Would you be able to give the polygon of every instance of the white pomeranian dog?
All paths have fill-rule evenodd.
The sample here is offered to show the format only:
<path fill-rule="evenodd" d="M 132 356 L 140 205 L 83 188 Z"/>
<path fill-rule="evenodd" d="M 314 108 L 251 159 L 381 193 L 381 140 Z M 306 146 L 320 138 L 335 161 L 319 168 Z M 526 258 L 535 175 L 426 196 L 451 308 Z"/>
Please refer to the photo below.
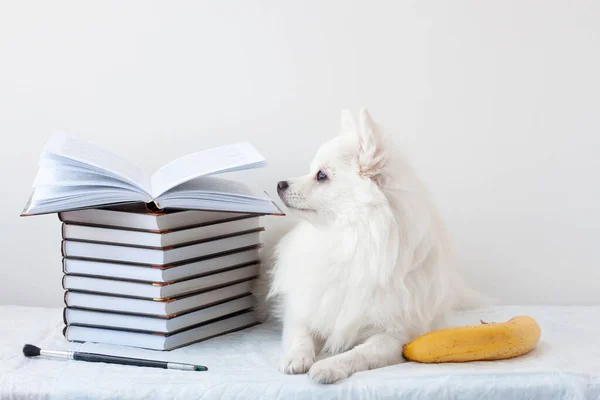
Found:
<path fill-rule="evenodd" d="M 322 145 L 313 161 L 308 175 L 278 182 L 278 194 L 291 213 L 299 217 L 300 222 L 280 240 L 275 249 L 268 298 L 277 300 L 275 314 L 283 323 L 283 353 L 280 363 L 280 371 L 290 374 L 308 373 L 313 380 L 323 383 L 332 383 L 348 377 L 356 372 L 392 365 L 403 361 L 402 346 L 417 336 L 442 326 L 446 314 L 466 301 L 473 299 L 458 275 L 443 222 L 423 186 L 409 165 L 398 153 L 385 145 L 383 138 L 372 122 L 366 110 L 362 108 L 357 125 L 349 111 L 342 112 L 341 135 Z M 315 361 L 321 350 L 330 357 Z"/>

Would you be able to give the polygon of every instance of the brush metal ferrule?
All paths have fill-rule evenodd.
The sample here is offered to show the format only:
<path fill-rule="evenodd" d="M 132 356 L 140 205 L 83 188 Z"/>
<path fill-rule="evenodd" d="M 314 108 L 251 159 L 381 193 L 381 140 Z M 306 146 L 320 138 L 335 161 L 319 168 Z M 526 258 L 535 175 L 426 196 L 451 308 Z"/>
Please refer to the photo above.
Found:
<path fill-rule="evenodd" d="M 167 369 L 172 369 L 190 371 L 195 371 L 195 365 L 191 364 L 168 362 L 167 365 Z"/>
<path fill-rule="evenodd" d="M 43 350 L 42 350 L 40 350 L 40 355 L 50 357 L 64 359 L 69 360 L 73 360 L 74 358 L 73 359 L 74 352 L 66 351 Z"/>

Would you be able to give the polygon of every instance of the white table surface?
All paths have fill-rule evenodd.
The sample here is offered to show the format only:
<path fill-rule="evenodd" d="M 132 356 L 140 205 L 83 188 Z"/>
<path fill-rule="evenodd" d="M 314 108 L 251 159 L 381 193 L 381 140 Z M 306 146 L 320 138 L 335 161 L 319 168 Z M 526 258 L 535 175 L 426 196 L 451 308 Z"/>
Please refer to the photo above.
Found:
<path fill-rule="evenodd" d="M 481 319 L 489 321 L 504 321 L 516 315 L 532 315 L 542 327 L 542 337 L 539 346 L 533 353 L 508 361 L 429 365 L 410 363 L 359 373 L 338 384 L 324 386 L 313 383 L 306 375 L 286 376 L 276 370 L 279 354 L 279 331 L 274 327 L 263 325 L 169 352 L 160 352 L 89 343 L 83 344 L 69 343 L 62 336 L 62 310 L 13 306 L 0 306 L 0 398 L 147 399 L 205 399 L 340 398 L 363 399 L 379 398 L 486 399 L 600 399 L 600 307 L 507 307 L 476 310 L 458 315 L 453 322 L 457 324 L 476 324 Z M 21 348 L 26 342 L 47 349 L 77 350 L 203 364 L 209 367 L 209 372 L 188 372 L 82 362 L 24 358 Z"/>

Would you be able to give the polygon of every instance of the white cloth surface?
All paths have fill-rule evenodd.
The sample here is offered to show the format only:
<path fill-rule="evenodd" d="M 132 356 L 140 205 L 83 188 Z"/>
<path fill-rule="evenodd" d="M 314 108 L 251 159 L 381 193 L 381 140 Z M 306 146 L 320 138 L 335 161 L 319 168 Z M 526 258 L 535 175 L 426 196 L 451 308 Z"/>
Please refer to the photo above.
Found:
<path fill-rule="evenodd" d="M 469 363 L 428 365 L 409 362 L 390 367 L 358 373 L 339 383 L 325 386 L 314 383 L 305 375 L 289 376 L 278 373 L 277 367 L 280 350 L 278 328 L 262 325 L 169 352 L 161 352 L 89 343 L 81 344 L 67 342 L 62 335 L 62 310 L 13 306 L 0 306 L 0 399 L 70 398 L 75 399 L 229 399 L 301 399 L 308 398 L 331 399 L 373 399 L 377 398 L 396 399 L 600 399 L 600 307 L 504 307 L 475 310 L 459 314 L 452 322 L 457 325 L 478 324 L 480 319 L 487 321 L 505 321 L 517 315 L 529 315 L 535 317 L 542 329 L 541 341 L 534 352 L 512 360 Z M 24 358 L 22 348 L 26 342 L 46 349 L 88 351 L 208 365 L 209 372 L 190 372 L 71 361 Z"/>

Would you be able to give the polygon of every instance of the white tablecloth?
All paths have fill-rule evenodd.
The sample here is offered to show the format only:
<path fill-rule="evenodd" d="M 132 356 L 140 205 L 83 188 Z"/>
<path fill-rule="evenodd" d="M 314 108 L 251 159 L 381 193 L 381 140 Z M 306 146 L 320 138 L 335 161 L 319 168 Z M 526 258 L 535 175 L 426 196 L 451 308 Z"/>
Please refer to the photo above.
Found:
<path fill-rule="evenodd" d="M 68 343 L 62 336 L 62 310 L 11 306 L 1 306 L 0 311 L 0 398 L 57 398 L 198 399 L 346 398 L 357 399 L 385 398 L 404 399 L 513 399 L 600 399 L 600 307 L 506 307 L 477 310 L 458 315 L 454 321 L 458 324 L 476 324 L 481 319 L 488 321 L 503 321 L 517 315 L 530 315 L 537 319 L 542 329 L 542 337 L 539 346 L 533 353 L 513 360 L 456 364 L 425 365 L 410 363 L 359 373 L 340 383 L 327 386 L 315 384 L 306 376 L 285 376 L 276 370 L 279 354 L 279 331 L 274 327 L 263 325 L 170 352 L 159 352 L 88 343 L 84 344 Z M 22 355 L 22 347 L 26 342 L 48 349 L 63 349 L 110 353 L 118 355 L 151 358 L 208 365 L 209 372 L 188 372 L 71 361 L 28 359 Z"/>

